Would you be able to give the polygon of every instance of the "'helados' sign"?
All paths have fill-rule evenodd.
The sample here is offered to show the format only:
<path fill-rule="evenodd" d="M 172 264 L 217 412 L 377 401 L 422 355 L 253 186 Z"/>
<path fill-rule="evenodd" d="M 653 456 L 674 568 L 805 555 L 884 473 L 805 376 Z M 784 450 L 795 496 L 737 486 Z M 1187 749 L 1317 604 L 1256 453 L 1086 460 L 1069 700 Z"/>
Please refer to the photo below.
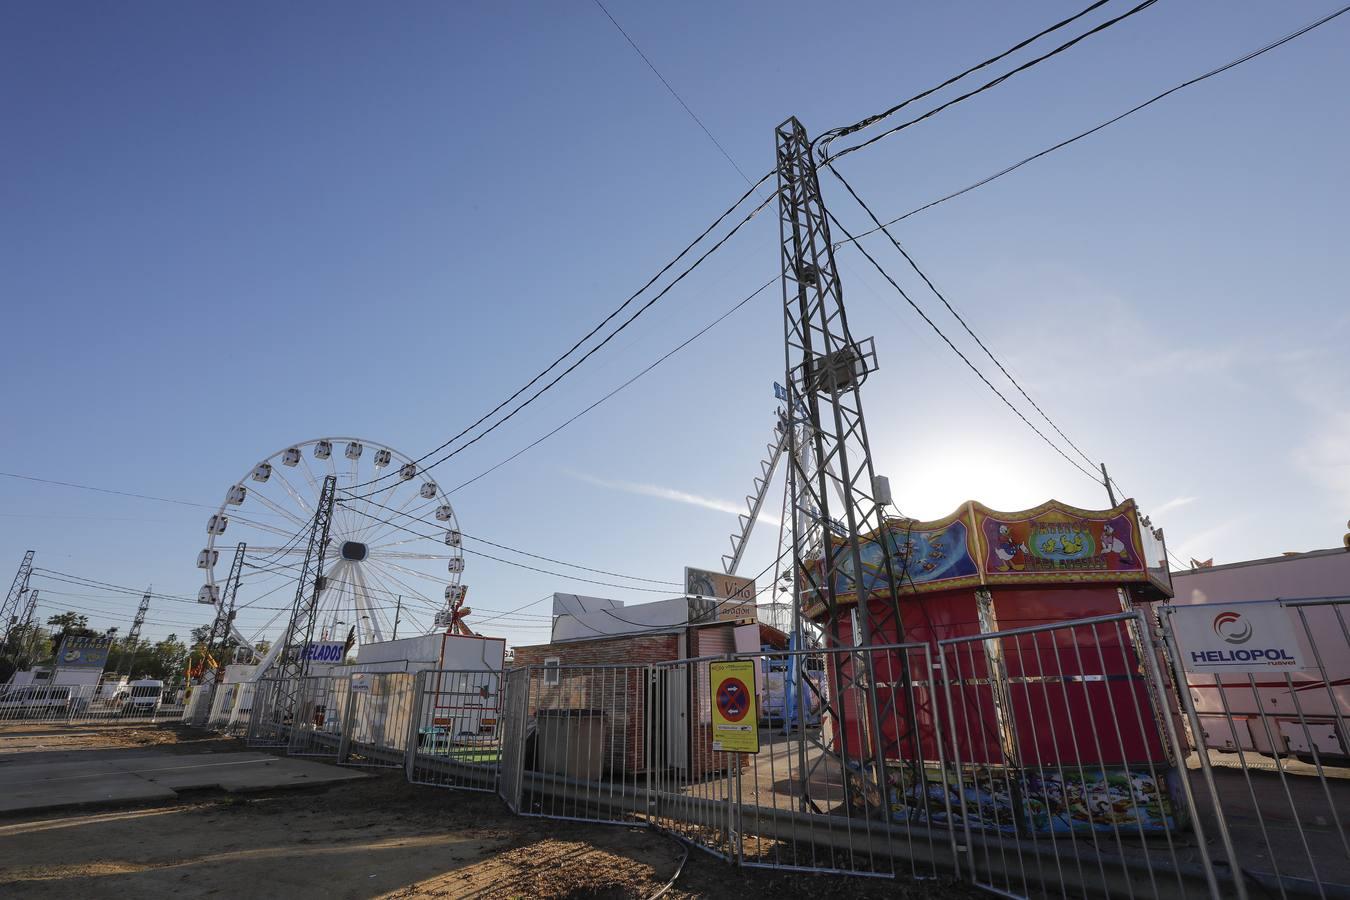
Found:
<path fill-rule="evenodd" d="M 1252 603 L 1212 604 L 1173 607 L 1171 614 L 1184 666 L 1190 672 L 1230 673 L 1289 672 L 1309 668 L 1288 612 L 1276 600 Z"/>
<path fill-rule="evenodd" d="M 345 641 L 324 641 L 307 643 L 304 649 L 304 656 L 312 663 L 327 663 L 331 664 L 343 662 L 346 654 Z"/>

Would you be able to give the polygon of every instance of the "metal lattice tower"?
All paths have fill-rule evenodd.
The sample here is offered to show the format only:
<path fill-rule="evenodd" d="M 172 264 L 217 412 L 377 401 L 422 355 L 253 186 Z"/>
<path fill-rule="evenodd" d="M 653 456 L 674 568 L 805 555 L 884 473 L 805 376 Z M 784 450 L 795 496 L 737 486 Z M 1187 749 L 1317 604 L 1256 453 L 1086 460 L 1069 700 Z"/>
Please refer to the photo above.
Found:
<path fill-rule="evenodd" d="M 126 645 L 129 651 L 134 653 L 144 622 L 149 607 L 152 594 L 152 586 L 149 586 L 141 599 L 138 609 L 126 639 Z"/>
<path fill-rule="evenodd" d="M 794 116 L 776 130 L 788 410 L 804 405 L 810 455 L 798 453 L 798 429 L 790 429 L 794 518 L 809 525 L 793 535 L 793 563 L 799 604 L 821 604 L 826 647 L 872 646 L 874 633 L 901 640 L 897 582 L 888 551 L 880 553 L 882 565 L 865 568 L 863 546 L 870 532 L 884 539 L 884 509 L 876 497 L 876 481 L 860 395 L 863 381 L 877 366 L 872 339 L 858 340 L 850 334 L 816 167 L 804 127 Z M 860 735 L 858 768 L 883 786 L 885 751 L 872 653 L 830 653 L 834 689 L 828 709 L 840 727 L 835 750 L 849 769 L 847 733 Z M 856 599 L 857 618 L 838 602 L 842 594 Z M 809 472 L 801 462 L 808 457 L 813 461 Z M 812 559 L 812 544 L 821 548 Z"/>
<path fill-rule="evenodd" d="M 284 636 L 285 645 L 281 655 L 277 677 L 281 679 L 276 711 L 283 718 L 293 713 L 301 689 L 300 680 L 308 673 L 309 662 L 306 650 L 313 638 L 319 598 L 324 588 L 323 574 L 325 557 L 334 507 L 336 487 L 336 475 L 327 475 L 324 480 L 310 531 L 309 541 L 301 570 L 289 625 Z"/>
<path fill-rule="evenodd" d="M 239 586 L 243 563 L 246 551 L 246 542 L 239 542 L 236 548 L 223 594 L 217 606 L 216 614 L 206 645 L 206 652 L 212 660 L 216 660 L 216 654 L 221 651 L 230 632 L 230 628 L 235 616 L 235 601 Z M 215 665 L 202 679 L 209 684 L 219 682 L 220 665 Z"/>
<path fill-rule="evenodd" d="M 24 555 L 5 600 L 0 607 L 0 647 L 7 644 L 12 626 L 17 624 L 24 595 L 28 590 L 28 584 L 32 571 L 35 551 L 29 550 Z"/>
<path fill-rule="evenodd" d="M 25 668 L 30 664 L 33 647 L 36 641 L 36 609 L 40 591 L 36 589 L 29 590 L 25 610 L 19 624 L 23 631 L 23 646 L 19 656 L 21 668 Z"/>

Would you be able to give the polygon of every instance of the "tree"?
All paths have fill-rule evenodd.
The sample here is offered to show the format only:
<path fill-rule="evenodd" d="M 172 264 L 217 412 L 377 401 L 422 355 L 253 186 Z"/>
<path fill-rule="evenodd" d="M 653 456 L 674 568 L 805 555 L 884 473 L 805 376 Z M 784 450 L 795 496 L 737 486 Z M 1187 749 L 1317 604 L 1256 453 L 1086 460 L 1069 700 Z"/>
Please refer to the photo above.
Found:
<path fill-rule="evenodd" d="M 89 628 L 87 616 L 68 611 L 64 613 L 50 617 L 47 621 L 47 625 L 55 627 L 51 636 L 50 653 L 54 656 L 59 649 L 61 643 L 67 635 L 82 636 L 96 636 L 96 632 Z"/>
<path fill-rule="evenodd" d="M 70 631 L 74 633 L 88 632 L 88 617 L 68 610 L 68 612 L 50 617 L 46 624 L 52 626 L 56 626 L 62 631 Z"/>

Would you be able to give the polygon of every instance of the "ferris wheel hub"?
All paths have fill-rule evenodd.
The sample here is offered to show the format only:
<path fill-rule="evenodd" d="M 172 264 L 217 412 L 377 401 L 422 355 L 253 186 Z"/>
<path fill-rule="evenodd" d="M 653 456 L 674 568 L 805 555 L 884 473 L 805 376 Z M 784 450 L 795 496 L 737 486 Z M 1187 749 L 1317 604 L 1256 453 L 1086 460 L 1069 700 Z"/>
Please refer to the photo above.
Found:
<path fill-rule="evenodd" d="M 368 548 L 365 543 L 354 541 L 347 541 L 342 545 L 341 552 L 341 556 L 344 560 L 357 561 L 362 561 L 366 559 L 368 552 Z"/>

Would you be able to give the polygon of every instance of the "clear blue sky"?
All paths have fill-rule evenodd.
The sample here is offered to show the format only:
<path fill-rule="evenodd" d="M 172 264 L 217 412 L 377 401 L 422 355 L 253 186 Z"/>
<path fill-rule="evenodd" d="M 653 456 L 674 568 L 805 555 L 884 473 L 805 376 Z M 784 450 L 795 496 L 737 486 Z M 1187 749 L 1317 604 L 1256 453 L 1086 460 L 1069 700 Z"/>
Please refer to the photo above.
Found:
<path fill-rule="evenodd" d="M 6 3 L 0 14 L 0 294 L 4 299 L 2 470 L 212 504 L 262 456 L 290 442 L 328 434 L 365 434 L 417 456 L 484 412 L 630 293 L 746 186 L 594 4 L 552 3 L 273 4 Z M 903 223 L 897 235 L 1062 427 L 1163 524 L 1176 554 L 1226 561 L 1338 545 L 1350 507 L 1350 320 L 1344 275 L 1350 16 L 986 187 Z M 454 496 L 465 531 L 583 564 L 676 580 L 685 564 L 716 566 L 744 494 L 773 419 L 772 381 L 782 379 L 781 320 L 774 287 L 688 350 L 547 443 Z M 774 125 L 795 113 L 813 133 L 855 121 L 995 53 L 1081 6 L 1081 2 L 918 4 L 644 4 L 613 1 L 609 8 L 748 174 L 771 168 Z M 899 215 L 1331 11 L 1330 2 L 1165 2 L 978 98 L 850 157 L 840 167 L 878 211 Z M 1008 510 L 1054 498 L 1095 507 L 1106 498 L 1011 416 L 850 250 L 839 255 L 855 333 L 876 335 L 883 367 L 865 395 L 877 462 L 907 514 L 933 518 L 971 497 Z M 0 578 L 32 547 L 41 565 L 107 581 L 195 595 L 207 510 L 0 478 Z M 776 225 L 764 215 L 572 379 L 440 472 L 443 484 L 473 474 L 541 434 L 701 327 L 777 271 Z M 621 594 L 471 558 L 465 574 L 475 608 L 509 610 L 556 590 Z M 86 607 L 97 626 L 129 623 L 135 600 L 48 583 L 50 604 Z M 197 607 L 160 602 L 151 611 L 151 638 L 201 622 Z M 521 644 L 543 636 L 542 619 L 515 618 L 497 632 Z M 826 200 L 852 228 L 863 218 L 829 179 Z M 755 572 L 774 556 L 765 527 L 746 565 Z M 937 302 L 905 277 L 928 310 Z"/>

